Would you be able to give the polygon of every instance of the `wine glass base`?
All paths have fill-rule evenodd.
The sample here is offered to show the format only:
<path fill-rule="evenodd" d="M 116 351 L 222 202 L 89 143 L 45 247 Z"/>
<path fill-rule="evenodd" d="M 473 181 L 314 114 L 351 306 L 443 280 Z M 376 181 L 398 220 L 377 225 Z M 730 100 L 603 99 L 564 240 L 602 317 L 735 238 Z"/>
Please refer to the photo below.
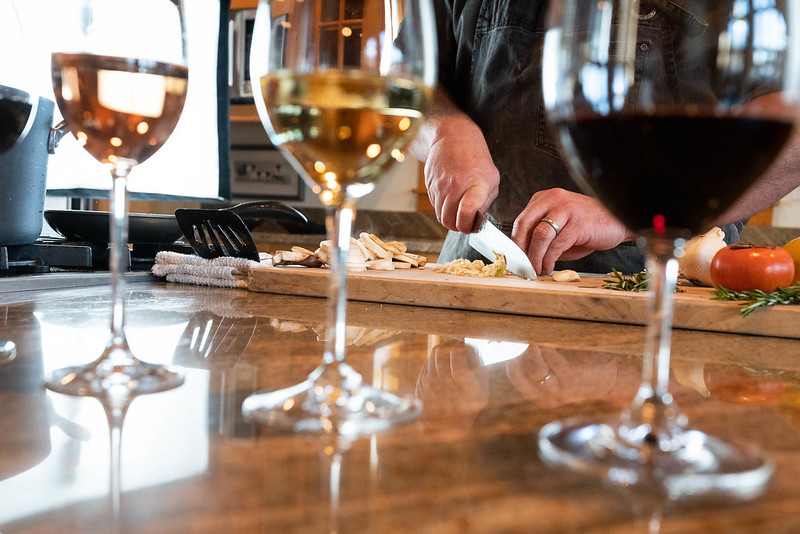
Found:
<path fill-rule="evenodd" d="M 110 394 L 132 395 L 156 393 L 173 389 L 183 384 L 184 378 L 182 374 L 171 370 L 163 366 L 138 361 L 134 363 L 111 366 L 103 362 L 94 362 L 87 365 L 70 367 L 59 369 L 48 374 L 46 381 L 47 388 L 58 393 L 74 396 L 83 396 L 104 397 Z"/>
<path fill-rule="evenodd" d="M 300 433 L 321 434 L 335 433 L 346 436 L 353 437 L 375 433 L 396 425 L 409 422 L 415 419 L 421 411 L 421 404 L 419 400 L 400 397 L 391 393 L 363 385 L 350 394 L 348 401 L 341 406 L 319 401 L 314 394 L 315 382 L 308 380 L 295 386 L 281 390 L 251 395 L 243 402 L 243 411 L 245 418 L 261 424 Z"/>
<path fill-rule="evenodd" d="M 645 446 L 638 448 L 618 437 L 615 424 L 574 419 L 554 422 L 543 427 L 539 434 L 540 457 L 546 463 L 557 466 L 621 487 L 635 487 L 662 492 L 669 500 L 697 496 L 715 496 L 738 499 L 751 499 L 763 493 L 774 471 L 774 464 L 754 448 L 744 445 L 727 443 L 696 430 L 685 430 L 681 437 L 682 445 L 671 452 Z"/>

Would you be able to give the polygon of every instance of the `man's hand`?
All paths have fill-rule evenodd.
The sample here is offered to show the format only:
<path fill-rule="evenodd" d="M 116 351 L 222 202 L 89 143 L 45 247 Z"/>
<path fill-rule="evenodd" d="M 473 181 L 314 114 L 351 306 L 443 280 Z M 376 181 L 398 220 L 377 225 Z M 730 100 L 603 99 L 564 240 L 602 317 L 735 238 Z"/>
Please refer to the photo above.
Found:
<path fill-rule="evenodd" d="M 452 431 L 449 436 L 455 440 L 467 433 L 481 409 L 487 404 L 489 397 L 489 388 L 488 377 L 475 352 L 460 339 L 449 339 L 433 347 L 417 381 L 416 395 L 423 403 L 424 409 L 421 415 L 422 423 L 437 427 L 445 420 Z"/>
<path fill-rule="evenodd" d="M 563 349 L 545 345 L 532 345 L 524 354 L 505 363 L 508 378 L 525 399 L 530 400 L 542 409 L 551 409 L 568 404 L 598 399 L 606 399 L 623 396 L 626 403 L 631 397 L 630 384 L 625 384 L 621 392 L 612 390 L 621 386 L 620 376 L 628 377 L 628 373 L 621 372 L 620 362 L 611 355 L 600 352 Z M 639 382 L 633 381 L 633 392 Z"/>
<path fill-rule="evenodd" d="M 440 88 L 436 92 L 433 104 L 426 120 L 410 147 L 410 152 L 419 160 L 425 162 L 425 179 L 429 197 L 439 222 L 448 229 L 468 234 L 471 230 L 477 213 L 485 211 L 498 195 L 499 172 L 495 166 L 480 128 L 462 111 L 455 105 L 446 92 Z"/>
<path fill-rule="evenodd" d="M 437 217 L 441 224 L 450 230 L 467 233 L 471 231 L 477 213 L 486 211 L 498 195 L 499 173 L 494 164 L 483 137 L 479 130 L 464 129 L 438 138 L 431 147 L 425 166 L 425 180 L 429 196 Z"/>
<path fill-rule="evenodd" d="M 636 236 L 625 227 L 602 206 L 600 202 L 592 197 L 556 188 L 535 193 L 528 204 L 515 221 L 512 238 L 527 254 L 536 272 L 540 274 L 546 274 L 552 271 L 557 260 L 573 260 L 581 258 L 596 250 L 611 249 L 624 241 L 633 240 Z M 545 218 L 551 220 L 554 225 L 541 221 Z"/>

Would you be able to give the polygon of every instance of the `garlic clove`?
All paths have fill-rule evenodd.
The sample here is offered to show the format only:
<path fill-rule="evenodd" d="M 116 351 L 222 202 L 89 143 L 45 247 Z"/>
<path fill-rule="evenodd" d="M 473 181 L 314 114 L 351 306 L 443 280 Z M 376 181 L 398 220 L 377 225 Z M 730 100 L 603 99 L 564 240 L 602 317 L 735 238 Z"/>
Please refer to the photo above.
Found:
<path fill-rule="evenodd" d="M 564 270 L 553 273 L 552 280 L 556 282 L 576 282 L 581 280 L 580 275 L 576 271 L 572 270 Z"/>
<path fill-rule="evenodd" d="M 679 275 L 699 285 L 713 286 L 710 274 L 710 268 L 713 258 L 717 251 L 726 246 L 724 239 L 726 233 L 718 227 L 714 227 L 706 233 L 691 239 L 684 248 L 684 254 L 679 260 Z"/>

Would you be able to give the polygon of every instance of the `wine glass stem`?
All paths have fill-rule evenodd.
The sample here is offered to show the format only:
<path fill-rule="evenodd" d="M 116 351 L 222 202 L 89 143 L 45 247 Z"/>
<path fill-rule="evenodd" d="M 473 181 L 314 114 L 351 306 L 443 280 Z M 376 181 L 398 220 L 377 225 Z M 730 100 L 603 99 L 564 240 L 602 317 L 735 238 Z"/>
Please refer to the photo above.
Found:
<path fill-rule="evenodd" d="M 326 222 L 329 238 L 336 246 L 336 253 L 332 256 L 331 271 L 331 279 L 329 287 L 327 318 L 327 333 L 324 352 L 324 360 L 326 364 L 339 363 L 344 362 L 346 349 L 346 316 L 347 294 L 346 282 L 347 268 L 347 260 L 350 248 L 350 241 L 355 213 L 355 208 L 352 202 L 345 201 L 342 205 L 327 209 Z"/>
<path fill-rule="evenodd" d="M 678 271 L 678 263 L 671 250 L 666 253 L 662 251 L 654 250 L 648 255 L 649 289 L 651 293 L 648 314 L 649 319 L 645 341 L 645 346 L 643 372 L 643 386 L 659 398 L 668 393 L 668 388 L 670 357 L 671 331 L 673 312 L 673 295 L 676 288 Z"/>
<path fill-rule="evenodd" d="M 128 265 L 127 256 L 128 252 L 127 181 L 132 166 L 123 159 L 115 164 L 112 172 L 113 184 L 110 201 L 110 237 L 109 264 L 111 279 L 111 295 L 112 307 L 111 330 L 111 340 L 110 344 L 116 347 L 127 348 L 127 343 L 124 331 L 125 316 L 124 303 L 124 284 L 123 271 Z M 118 352 L 113 351 L 111 357 Z"/>
<path fill-rule="evenodd" d="M 624 413 L 620 430 L 622 438 L 638 446 L 655 445 L 662 450 L 670 450 L 678 446 L 676 440 L 686 421 L 678 410 L 668 389 L 670 365 L 670 351 L 674 296 L 678 275 L 678 262 L 676 256 L 676 248 L 683 240 L 657 236 L 646 241 L 648 279 L 647 322 L 645 339 L 642 383 L 634 400 Z"/>

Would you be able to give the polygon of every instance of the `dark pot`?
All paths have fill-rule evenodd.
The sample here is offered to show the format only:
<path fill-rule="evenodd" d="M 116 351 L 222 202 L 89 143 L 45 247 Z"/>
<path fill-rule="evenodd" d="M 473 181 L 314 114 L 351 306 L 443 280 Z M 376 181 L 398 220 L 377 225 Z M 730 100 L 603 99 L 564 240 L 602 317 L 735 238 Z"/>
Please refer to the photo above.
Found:
<path fill-rule="evenodd" d="M 19 143 L 0 155 L 0 245 L 23 245 L 33 243 L 42 231 L 48 159 L 48 142 L 53 122 L 54 102 L 40 97 L 34 122 L 27 136 Z"/>

